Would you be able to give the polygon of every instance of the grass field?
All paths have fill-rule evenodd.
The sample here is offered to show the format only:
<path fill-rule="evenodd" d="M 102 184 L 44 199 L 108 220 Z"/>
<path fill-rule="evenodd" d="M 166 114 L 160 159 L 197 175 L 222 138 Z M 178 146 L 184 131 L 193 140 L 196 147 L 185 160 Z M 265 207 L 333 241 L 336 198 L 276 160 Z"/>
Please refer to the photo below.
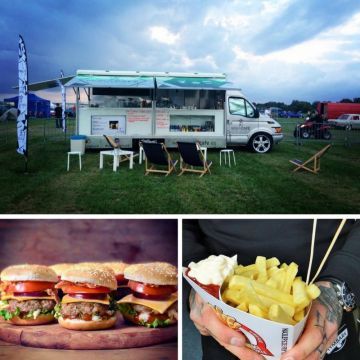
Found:
<path fill-rule="evenodd" d="M 0 213 L 7 214 L 81 214 L 221 214 L 311 214 L 315 213 L 358 214 L 360 209 L 360 145 L 354 145 L 350 147 L 334 144 L 322 161 L 321 173 L 317 175 L 301 172 L 293 173 L 289 158 L 306 159 L 325 145 L 321 141 L 308 142 L 302 146 L 295 146 L 293 141 L 285 141 L 274 147 L 271 153 L 263 155 L 251 153 L 244 148 L 235 150 L 237 165 L 231 168 L 219 165 L 219 150 L 210 150 L 208 156 L 213 162 L 211 177 L 207 175 L 200 179 L 195 175 L 187 174 L 180 177 L 173 175 L 166 177 L 159 175 L 144 176 L 144 165 L 135 164 L 133 170 L 129 170 L 127 163 L 122 163 L 116 174 L 112 170 L 112 158 L 106 157 L 103 171 L 99 171 L 99 154 L 95 151 L 87 151 L 83 159 L 83 171 L 79 171 L 77 159 L 73 156 L 70 171 L 66 171 L 67 152 L 69 148 L 69 140 L 60 136 L 44 143 L 40 122 L 37 129 L 34 121 L 29 146 L 29 172 L 24 174 L 24 158 L 15 152 L 15 135 L 0 146 L 0 161 L 1 165 L 0 184 Z M 178 155 L 174 150 L 173 157 L 178 159 Z"/>

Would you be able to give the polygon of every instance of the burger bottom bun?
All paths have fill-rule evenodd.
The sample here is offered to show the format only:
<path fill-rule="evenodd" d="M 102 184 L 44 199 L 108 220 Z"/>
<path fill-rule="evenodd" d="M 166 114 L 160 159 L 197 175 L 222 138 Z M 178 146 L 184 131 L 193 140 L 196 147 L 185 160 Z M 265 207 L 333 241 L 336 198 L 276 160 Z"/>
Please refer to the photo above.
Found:
<path fill-rule="evenodd" d="M 35 319 L 31 318 L 25 319 L 23 319 L 19 317 L 13 317 L 13 318 L 9 320 L 12 324 L 24 326 L 39 325 L 46 324 L 50 323 L 54 321 L 54 315 L 50 314 L 45 314 L 41 315 L 40 315 Z"/>
<path fill-rule="evenodd" d="M 113 327 L 117 321 L 116 316 L 114 316 L 106 320 L 91 321 L 87 321 L 75 319 L 67 319 L 61 318 L 63 317 L 58 318 L 59 325 L 65 328 L 72 330 L 96 330 L 107 329 Z"/>
<path fill-rule="evenodd" d="M 147 323 L 145 321 L 145 324 L 138 319 L 136 319 L 133 315 L 127 314 L 123 314 L 123 317 L 127 320 L 137 325 L 146 326 Z M 173 318 L 174 319 L 169 319 L 170 321 L 168 325 L 167 326 L 173 325 L 173 324 L 177 323 L 177 320 Z M 156 319 L 156 315 L 152 315 L 155 317 Z"/>

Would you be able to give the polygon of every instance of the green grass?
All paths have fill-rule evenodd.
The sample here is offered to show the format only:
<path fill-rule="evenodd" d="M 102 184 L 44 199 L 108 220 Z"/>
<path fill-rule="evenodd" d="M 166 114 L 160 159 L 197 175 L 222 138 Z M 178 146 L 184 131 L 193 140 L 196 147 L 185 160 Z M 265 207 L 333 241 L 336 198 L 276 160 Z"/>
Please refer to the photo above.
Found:
<path fill-rule="evenodd" d="M 11 136 L 7 143 L 2 142 L 0 156 L 1 169 L 0 176 L 0 213 L 7 214 L 70 214 L 74 213 L 93 214 L 179 214 L 292 214 L 333 213 L 358 214 L 360 207 L 360 145 L 354 145 L 348 148 L 338 144 L 333 146 L 323 159 L 320 174 L 316 175 L 302 172 L 292 173 L 292 166 L 288 160 L 293 158 L 306 159 L 323 147 L 324 143 L 317 141 L 309 142 L 302 146 L 295 146 L 293 141 L 283 142 L 276 146 L 271 153 L 264 155 L 251 153 L 244 148 L 235 150 L 237 165 L 231 168 L 219 165 L 219 150 L 209 150 L 208 157 L 213 163 L 211 176 L 207 175 L 200 179 L 197 175 L 187 174 L 180 177 L 173 175 L 166 177 L 159 175 L 144 176 L 144 164 L 140 165 L 136 162 L 133 170 L 129 170 L 128 163 L 121 163 L 120 168 L 115 174 L 112 170 L 112 158 L 105 157 L 103 170 L 99 171 L 99 154 L 95 151 L 87 151 L 83 159 L 83 171 L 79 171 L 77 157 L 72 157 L 70 172 L 66 171 L 67 152 L 69 148 L 69 140 L 60 135 L 44 142 L 43 137 L 42 122 L 33 123 L 29 146 L 29 172 L 24 174 L 24 158 L 15 152 L 15 137 Z M 173 157 L 178 159 L 178 155 L 174 150 Z"/>

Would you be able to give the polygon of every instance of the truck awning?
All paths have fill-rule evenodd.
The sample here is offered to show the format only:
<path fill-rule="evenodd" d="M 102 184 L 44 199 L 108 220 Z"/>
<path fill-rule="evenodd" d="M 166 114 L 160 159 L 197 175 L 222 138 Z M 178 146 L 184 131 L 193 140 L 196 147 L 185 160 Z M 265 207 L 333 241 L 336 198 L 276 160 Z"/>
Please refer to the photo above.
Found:
<path fill-rule="evenodd" d="M 63 85 L 70 80 L 75 76 L 68 76 L 66 77 L 48 80 L 40 82 L 32 83 L 28 85 L 28 90 L 31 91 L 36 91 L 43 90 L 60 86 L 60 82 Z M 13 89 L 18 89 L 18 86 L 14 86 Z"/>
<path fill-rule="evenodd" d="M 211 90 L 239 90 L 239 86 L 236 86 L 236 84 L 230 82 L 223 78 L 210 78 L 180 77 L 156 77 L 156 87 L 159 89 L 180 89 L 187 90 L 191 89 L 196 90 L 196 89 Z"/>
<path fill-rule="evenodd" d="M 66 87 L 93 88 L 141 88 L 154 89 L 154 81 L 153 77 L 149 76 L 126 76 L 90 75 L 77 75 L 65 84 Z"/>

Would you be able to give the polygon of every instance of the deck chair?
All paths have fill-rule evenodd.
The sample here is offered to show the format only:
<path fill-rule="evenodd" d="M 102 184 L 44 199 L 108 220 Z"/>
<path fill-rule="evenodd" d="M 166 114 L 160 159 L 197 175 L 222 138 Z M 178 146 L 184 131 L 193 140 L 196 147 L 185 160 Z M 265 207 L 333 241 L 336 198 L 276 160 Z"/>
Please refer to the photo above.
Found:
<path fill-rule="evenodd" d="M 307 160 L 306 161 L 302 161 L 297 159 L 290 160 L 290 163 L 294 164 L 297 167 L 292 171 L 295 172 L 301 169 L 316 174 L 320 171 L 320 160 L 321 158 L 327 151 L 331 146 L 331 144 L 329 144 L 323 148 Z"/>
<path fill-rule="evenodd" d="M 148 175 L 150 173 L 160 173 L 167 174 L 164 176 L 168 176 L 172 171 L 176 171 L 176 167 L 177 161 L 172 160 L 171 156 L 167 150 L 165 144 L 161 143 L 145 142 L 141 142 L 140 145 L 143 149 L 145 154 L 145 175 Z M 157 166 L 166 166 L 166 169 L 162 168 L 158 168 Z"/>
<path fill-rule="evenodd" d="M 104 135 L 103 135 L 107 142 L 113 149 L 115 151 L 116 149 L 121 150 L 120 143 L 120 142 L 115 140 L 112 136 Z M 130 161 L 130 156 L 124 155 L 123 154 L 124 158 L 122 160 L 122 156 L 120 156 L 121 160 L 120 158 L 119 162 Z M 136 156 L 135 154 L 134 157 Z"/>
<path fill-rule="evenodd" d="M 199 144 L 195 143 L 187 142 L 177 142 L 180 155 L 180 167 L 181 173 L 177 176 L 181 176 L 185 172 L 190 172 L 199 173 L 201 177 L 207 173 L 211 174 L 210 167 L 212 164 L 212 162 L 207 162 L 202 151 L 201 150 Z M 195 166 L 198 169 L 194 169 Z"/>

